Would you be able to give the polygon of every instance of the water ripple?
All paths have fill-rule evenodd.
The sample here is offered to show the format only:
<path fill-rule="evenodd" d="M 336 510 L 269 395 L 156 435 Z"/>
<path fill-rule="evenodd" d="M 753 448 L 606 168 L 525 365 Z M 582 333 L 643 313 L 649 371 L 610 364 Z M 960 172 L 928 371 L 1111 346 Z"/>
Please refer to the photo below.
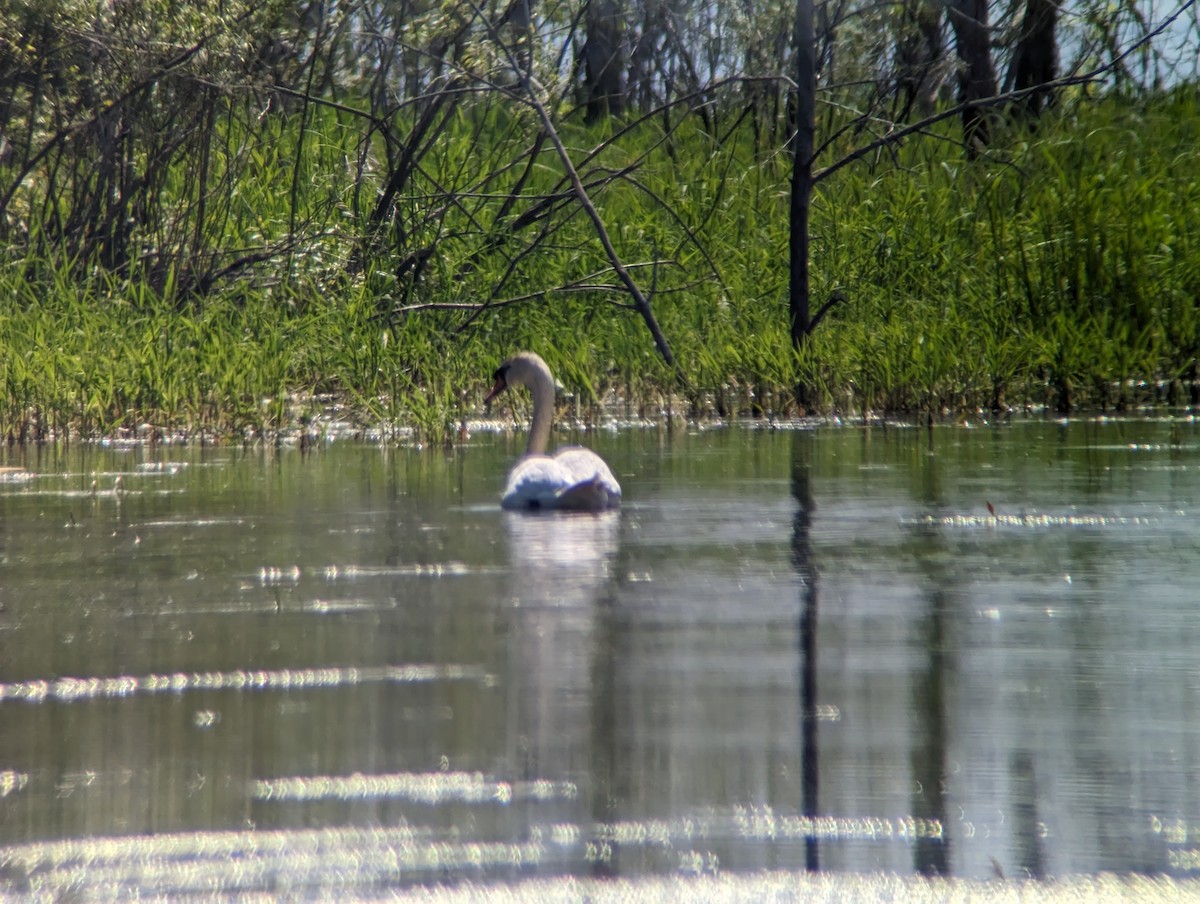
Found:
<path fill-rule="evenodd" d="M 575 799 L 579 791 L 574 783 L 543 780 L 510 783 L 494 779 L 477 772 L 435 772 L 431 773 L 356 774 L 345 776 L 300 776 L 253 781 L 250 794 L 256 799 L 298 801 L 401 798 L 425 804 L 436 804 L 451 801 L 471 803 L 495 802 L 505 804 L 518 800 L 547 801 L 557 799 Z"/>
<path fill-rule="evenodd" d="M 4 798 L 15 792 L 22 790 L 29 782 L 29 774 L 10 770 L 2 770 L 0 773 L 0 798 Z"/>
<path fill-rule="evenodd" d="M 229 690 L 282 691 L 349 686 L 373 683 L 412 683 L 448 680 L 491 681 L 488 673 L 479 667 L 451 664 L 407 664 L 367 667 L 326 667 L 322 668 L 158 674 L 99 677 L 63 677 L 58 679 L 0 683 L 0 702 L 12 699 L 36 704 L 50 700 L 62 702 L 102 698 L 117 698 L 141 694 L 180 693 L 191 691 Z"/>
<path fill-rule="evenodd" d="M 917 518 L 902 519 L 902 523 L 909 525 L 967 528 L 1014 527 L 1030 529 L 1060 527 L 1101 528 L 1158 525 L 1162 519 L 1144 516 L 1078 515 L 1057 515 L 1032 512 L 1018 515 L 972 515 L 958 514 L 937 516 L 929 515 Z"/>
<path fill-rule="evenodd" d="M 645 846 L 671 848 L 699 840 L 734 838 L 759 841 L 796 841 L 810 839 L 829 841 L 857 840 L 914 842 L 919 839 L 942 839 L 943 827 L 940 820 L 910 816 L 895 817 L 871 816 L 854 817 L 812 816 L 777 811 L 769 805 L 755 805 L 713 810 L 668 820 L 640 820 L 598 824 L 593 831 L 597 839 L 622 846 Z M 544 831 L 553 838 L 557 833 Z"/>
<path fill-rule="evenodd" d="M 272 900 L 289 897 L 288 890 L 370 889 L 415 873 L 435 873 L 537 864 L 545 857 L 543 847 L 529 843 L 442 841 L 429 831 L 402 826 L 391 828 L 340 828 L 294 831 L 207 832 L 104 838 L 86 838 L 25 844 L 0 849 L 0 861 L 8 889 L 19 889 L 38 900 L 54 900 L 66 892 L 92 900 L 127 900 L 138 897 L 137 891 L 167 896 L 220 889 L 269 892 Z"/>

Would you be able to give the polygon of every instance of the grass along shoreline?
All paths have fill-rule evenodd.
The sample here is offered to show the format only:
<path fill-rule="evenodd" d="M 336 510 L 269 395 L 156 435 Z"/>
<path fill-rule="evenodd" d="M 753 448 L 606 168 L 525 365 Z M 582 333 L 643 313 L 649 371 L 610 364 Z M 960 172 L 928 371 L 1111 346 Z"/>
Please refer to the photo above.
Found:
<path fill-rule="evenodd" d="M 896 158 L 848 167 L 821 185 L 812 209 L 814 303 L 838 290 L 845 295 L 799 354 L 789 348 L 786 302 L 786 165 L 752 155 L 748 136 L 675 135 L 668 155 L 652 123 L 634 131 L 597 163 L 613 167 L 638 157 L 638 186 L 613 182 L 595 200 L 625 261 L 660 263 L 637 270 L 680 365 L 673 372 L 657 357 L 642 324 L 613 292 L 566 289 L 606 266 L 585 221 L 564 212 L 556 240 L 527 254 L 510 279 L 501 275 L 510 258 L 481 259 L 479 242 L 439 242 L 420 283 L 398 286 L 394 259 L 347 267 L 354 245 L 325 229 L 306 254 L 268 257 L 257 269 L 197 297 L 154 274 L 115 275 L 12 245 L 0 262 L 0 434 L 10 443 L 155 433 L 219 441 L 301 434 L 331 398 L 364 430 L 383 425 L 410 428 L 422 442 L 453 441 L 464 417 L 478 411 L 492 367 L 518 347 L 539 351 L 582 414 L 612 398 L 648 417 L 834 416 L 930 419 L 982 412 L 1108 410 L 1200 404 L 1200 179 L 1200 102 L 1191 88 L 1142 102 L 1092 100 L 1047 117 L 1036 134 L 1013 132 L 986 159 L 947 160 L 945 146 L 929 142 L 903 147 Z M 491 297 L 499 284 L 510 298 L 561 288 L 531 300 L 477 311 L 430 308 L 398 313 L 399 301 L 469 303 Z M 431 180 L 462 165 L 479 133 L 469 129 L 428 162 Z M 281 161 L 254 193 L 256 204 L 270 204 L 270 183 L 291 172 Z M 817 405 L 802 413 L 792 401 L 799 382 L 809 386 Z M 568 136 L 576 147 L 590 147 L 594 138 L 582 129 Z M 264 209 L 261 224 L 285 222 L 284 210 Z"/>
<path fill-rule="evenodd" d="M 289 415 L 279 427 L 245 417 L 237 429 L 214 429 L 208 426 L 171 428 L 147 421 L 106 432 L 83 433 L 70 428 L 60 431 L 39 428 L 36 416 L 26 420 L 27 434 L 10 436 L 4 444 L 11 449 L 41 446 L 93 445 L 130 447 L 187 446 L 296 447 L 303 451 L 343 442 L 445 449 L 466 445 L 474 435 L 487 434 L 522 436 L 528 428 L 529 405 L 523 402 L 505 403 L 487 410 L 480 401 L 485 390 L 478 390 L 475 401 L 452 422 L 433 430 L 423 428 L 412 420 L 370 421 L 344 398 L 331 394 L 288 397 L 284 406 Z M 552 433 L 557 446 L 596 431 L 699 429 L 772 430 L 808 430 L 825 427 L 905 430 L 938 426 L 980 427 L 1043 421 L 1097 420 L 1101 422 L 1155 420 L 1189 423 L 1200 417 L 1197 407 L 1153 403 L 1129 407 L 1117 411 L 1088 408 L 1062 413 L 1049 406 L 1032 404 L 997 411 L 965 410 L 935 414 L 825 411 L 803 415 L 763 411 L 750 394 L 739 397 L 737 406 L 720 415 L 715 401 L 719 393 L 704 393 L 698 405 L 680 394 L 635 404 L 612 395 L 602 402 L 583 403 L 579 396 L 559 394 Z M 263 399 L 263 410 L 275 407 L 275 400 Z"/>

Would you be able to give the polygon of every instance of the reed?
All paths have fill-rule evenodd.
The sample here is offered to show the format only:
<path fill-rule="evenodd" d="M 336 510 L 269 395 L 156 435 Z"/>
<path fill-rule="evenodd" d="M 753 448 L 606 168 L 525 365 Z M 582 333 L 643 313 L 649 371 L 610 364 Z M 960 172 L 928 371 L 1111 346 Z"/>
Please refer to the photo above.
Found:
<path fill-rule="evenodd" d="M 424 441 L 452 439 L 464 414 L 476 411 L 494 364 L 519 346 L 540 350 L 582 412 L 601 400 L 622 399 L 630 409 L 653 415 L 682 396 L 690 413 L 794 415 L 793 389 L 804 382 L 818 412 L 937 415 L 1027 406 L 1108 408 L 1188 401 L 1200 349 L 1200 116 L 1194 90 L 1143 102 L 1113 100 L 1060 106 L 1034 132 L 1014 131 L 988 156 L 968 163 L 952 146 L 925 141 L 902 147 L 897 156 L 847 167 L 821 185 L 813 207 L 813 298 L 817 304 L 836 291 L 845 295 L 801 351 L 790 348 L 787 325 L 787 161 L 757 152 L 747 126 L 716 136 L 688 123 L 668 135 L 648 121 L 604 145 L 605 132 L 574 125 L 564 132 L 620 253 L 648 294 L 680 364 L 671 370 L 656 355 L 640 321 L 628 308 L 589 225 L 562 193 L 562 177 L 548 156 L 506 167 L 529 132 L 510 109 L 486 105 L 457 114 L 425 155 L 393 213 L 405 242 L 380 241 L 370 202 L 379 187 L 368 172 L 346 163 L 355 146 L 337 112 L 313 111 L 300 127 L 272 120 L 269 142 L 245 125 L 229 125 L 223 219 L 207 221 L 200 237 L 215 259 L 246 261 L 201 293 L 186 267 L 111 271 L 56 251 L 47 224 L 30 219 L 28 245 L 8 248 L 0 262 L 0 431 L 11 441 L 146 432 L 266 439 L 297 428 L 318 410 L 314 397 L 332 393 L 364 424 L 411 428 Z M 436 185 L 461 186 L 454 205 L 430 206 Z M 175 172 L 159 188 L 165 202 L 188 182 Z"/>

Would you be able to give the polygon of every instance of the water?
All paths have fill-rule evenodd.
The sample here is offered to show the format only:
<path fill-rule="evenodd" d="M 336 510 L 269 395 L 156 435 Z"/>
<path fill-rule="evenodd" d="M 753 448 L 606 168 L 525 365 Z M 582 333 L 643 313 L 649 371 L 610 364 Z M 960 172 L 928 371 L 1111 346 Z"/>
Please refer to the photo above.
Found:
<path fill-rule="evenodd" d="M 624 483 L 626 507 L 610 516 L 528 516 L 500 512 L 497 498 L 518 440 L 481 434 L 450 454 L 339 443 L 312 452 L 128 447 L 9 451 L 0 478 L 0 894 L 73 893 L 92 898 L 227 891 L 368 897 L 431 882 L 515 883 L 570 877 L 654 883 L 690 876 L 778 877 L 816 868 L 833 877 L 943 875 L 976 880 L 1142 873 L 1189 879 L 1200 863 L 1200 620 L 1196 620 L 1200 428 L 1188 421 L 1081 421 L 979 428 L 621 431 L 588 437 Z"/>

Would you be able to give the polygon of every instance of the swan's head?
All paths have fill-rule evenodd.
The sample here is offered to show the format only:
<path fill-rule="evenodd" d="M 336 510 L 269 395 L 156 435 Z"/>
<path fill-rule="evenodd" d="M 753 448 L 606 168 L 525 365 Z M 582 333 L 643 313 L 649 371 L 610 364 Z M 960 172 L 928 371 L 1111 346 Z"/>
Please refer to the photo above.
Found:
<path fill-rule="evenodd" d="M 521 385 L 532 388 L 539 379 L 546 380 L 550 379 L 550 372 L 548 367 L 540 356 L 531 352 L 520 352 L 502 363 L 493 375 L 494 385 L 483 401 L 488 404 L 512 385 Z"/>

